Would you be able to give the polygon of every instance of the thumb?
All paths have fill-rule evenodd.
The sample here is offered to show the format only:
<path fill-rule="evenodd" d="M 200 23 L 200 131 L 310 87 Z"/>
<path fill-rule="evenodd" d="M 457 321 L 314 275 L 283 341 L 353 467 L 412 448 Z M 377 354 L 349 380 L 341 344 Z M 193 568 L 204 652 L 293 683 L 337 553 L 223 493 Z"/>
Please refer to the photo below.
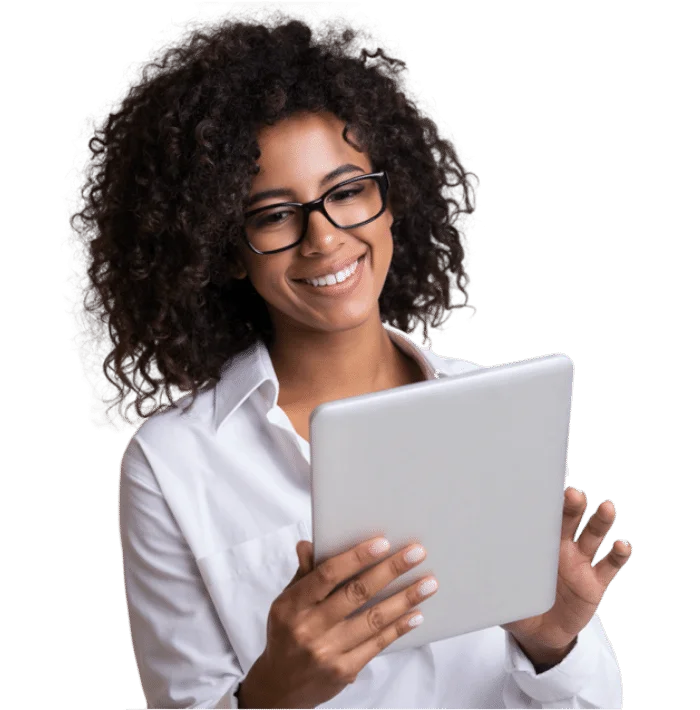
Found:
<path fill-rule="evenodd" d="M 313 558 L 313 548 L 311 542 L 302 540 L 297 543 L 296 550 L 299 561 L 299 566 L 292 579 L 285 588 L 286 589 L 290 587 L 311 571 Z"/>
<path fill-rule="evenodd" d="M 302 540 L 297 545 L 297 554 L 300 560 L 300 566 L 303 570 L 304 575 L 307 574 L 313 570 L 313 545 L 310 541 Z"/>

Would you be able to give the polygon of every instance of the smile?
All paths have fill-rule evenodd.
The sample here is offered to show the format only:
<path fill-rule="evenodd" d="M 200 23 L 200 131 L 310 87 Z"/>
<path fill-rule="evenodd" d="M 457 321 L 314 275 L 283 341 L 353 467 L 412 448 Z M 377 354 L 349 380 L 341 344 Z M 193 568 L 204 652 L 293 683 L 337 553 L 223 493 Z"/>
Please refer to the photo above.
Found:
<path fill-rule="evenodd" d="M 315 287 L 323 287 L 336 284 L 337 283 L 341 283 L 351 276 L 354 273 L 358 266 L 359 259 L 344 269 L 334 274 L 325 275 L 315 279 L 303 279 L 304 282 L 311 284 Z"/>
<path fill-rule="evenodd" d="M 344 295 L 354 289 L 359 282 L 362 276 L 364 264 L 366 260 L 366 253 L 352 264 L 337 273 L 324 276 L 317 279 L 302 279 L 295 282 L 307 289 L 312 293 L 321 296 L 327 296 Z"/>

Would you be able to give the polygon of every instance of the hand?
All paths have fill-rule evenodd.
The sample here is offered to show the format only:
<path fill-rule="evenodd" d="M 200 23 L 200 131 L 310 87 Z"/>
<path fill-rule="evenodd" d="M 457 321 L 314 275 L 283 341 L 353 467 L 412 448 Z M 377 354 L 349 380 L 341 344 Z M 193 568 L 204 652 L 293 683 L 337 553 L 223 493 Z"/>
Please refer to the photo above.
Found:
<path fill-rule="evenodd" d="M 593 567 L 591 562 L 615 519 L 615 509 L 611 501 L 604 501 L 587 523 L 576 542 L 574 536 L 586 509 L 586 495 L 569 486 L 565 492 L 556 597 L 553 607 L 543 614 L 502 625 L 505 630 L 510 632 L 533 662 L 555 664 L 565 656 L 574 644 L 577 635 L 591 620 L 609 584 L 631 555 L 631 547 L 622 540 L 615 541 L 610 552 Z"/>
<path fill-rule="evenodd" d="M 416 604 L 435 593 L 436 589 L 421 597 L 418 588 L 427 577 L 392 595 L 350 619 L 345 618 L 366 603 L 393 580 L 415 567 L 426 558 L 411 562 L 405 561 L 402 554 L 418 545 L 412 544 L 376 564 L 387 551 L 373 555 L 370 550 L 374 538 L 326 560 L 313 570 L 312 543 L 302 540 L 296 545 L 300 564 L 294 577 L 272 604 L 268 618 L 266 649 L 253 665 L 237 693 L 240 707 L 260 707 L 311 708 L 332 698 L 353 682 L 362 668 L 382 650 L 412 629 L 408 621 L 417 614 Z M 339 585 L 370 565 L 376 565 L 345 584 Z"/>

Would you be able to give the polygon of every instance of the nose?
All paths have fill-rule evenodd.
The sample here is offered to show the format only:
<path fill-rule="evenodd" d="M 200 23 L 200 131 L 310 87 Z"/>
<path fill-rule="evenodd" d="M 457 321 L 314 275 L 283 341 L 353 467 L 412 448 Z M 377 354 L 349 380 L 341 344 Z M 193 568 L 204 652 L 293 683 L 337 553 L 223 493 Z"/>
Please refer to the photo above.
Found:
<path fill-rule="evenodd" d="M 320 210 L 314 210 L 309 215 L 306 232 L 300 246 L 304 253 L 324 252 L 333 251 L 345 242 L 345 234 L 343 230 L 334 226 Z"/>

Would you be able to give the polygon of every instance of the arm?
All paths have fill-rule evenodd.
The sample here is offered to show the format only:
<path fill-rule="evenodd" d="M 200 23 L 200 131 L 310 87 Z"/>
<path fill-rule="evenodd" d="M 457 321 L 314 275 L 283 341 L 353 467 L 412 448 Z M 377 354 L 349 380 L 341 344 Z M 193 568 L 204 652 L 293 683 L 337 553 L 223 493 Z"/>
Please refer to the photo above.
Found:
<path fill-rule="evenodd" d="M 565 647 L 559 650 L 555 650 L 544 648 L 540 648 L 529 642 L 520 641 L 514 636 L 513 636 L 518 646 L 532 664 L 537 674 L 544 672 L 557 665 L 564 659 L 576 644 L 577 638 Z"/>
<path fill-rule="evenodd" d="M 507 707 L 521 707 L 525 700 L 516 701 L 516 686 L 522 694 L 538 703 L 535 707 L 621 707 L 621 683 L 615 657 L 595 611 L 612 580 L 630 558 L 631 546 L 623 541 L 616 541 L 609 553 L 593 566 L 592 561 L 614 520 L 615 512 L 612 502 L 608 500 L 601 504 L 585 526 L 576 541 L 575 534 L 586 508 L 586 494 L 571 487 L 565 490 L 556 596 L 553 606 L 543 614 L 500 625 L 507 633 L 508 650 L 506 663 L 511 689 L 515 694 L 504 698 Z M 538 674 L 532 662 L 554 665 Z"/>
<path fill-rule="evenodd" d="M 539 708 L 621 708 L 622 692 L 620 673 L 614 654 L 597 613 L 579 633 L 572 648 L 560 662 L 546 670 L 539 672 L 510 632 L 506 634 L 506 681 L 503 693 L 504 708 L 534 707 Z"/>
<path fill-rule="evenodd" d="M 235 692 L 243 674 L 202 579 L 193 556 L 163 496 L 157 481 L 138 444 L 132 439 L 122 461 L 120 496 L 120 522 L 127 603 L 136 660 L 148 707 L 169 708 L 202 707 L 237 707 Z"/>

